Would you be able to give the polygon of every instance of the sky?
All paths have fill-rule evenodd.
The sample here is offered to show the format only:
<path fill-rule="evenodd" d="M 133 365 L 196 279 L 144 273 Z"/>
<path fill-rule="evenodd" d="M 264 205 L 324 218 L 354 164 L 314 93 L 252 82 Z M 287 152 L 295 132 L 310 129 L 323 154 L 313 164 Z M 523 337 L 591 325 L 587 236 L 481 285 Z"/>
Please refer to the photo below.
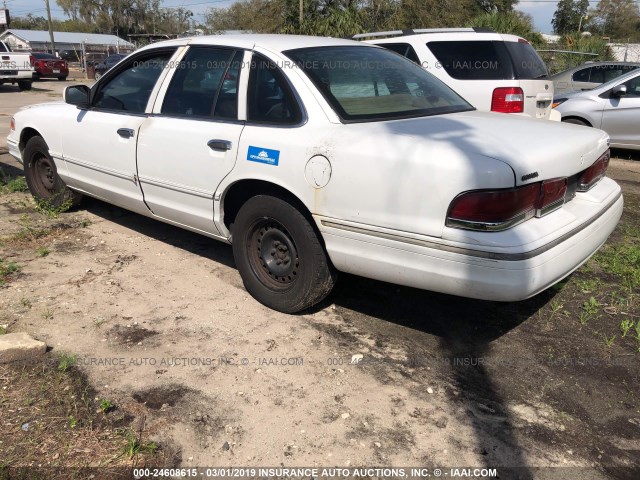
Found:
<path fill-rule="evenodd" d="M 551 20 L 556 9 L 557 1 L 553 0 L 520 0 L 520 2 L 516 7 L 516 9 L 532 15 L 536 29 L 543 33 L 551 33 L 552 29 L 551 24 Z M 234 0 L 163 0 L 163 6 L 168 7 L 184 6 L 194 12 L 199 20 L 203 19 L 202 15 L 208 8 L 215 7 L 223 7 L 231 4 Z M 45 16 L 46 12 L 44 0 L 0 0 L 0 6 L 5 2 L 12 16 L 23 16 L 29 13 L 40 16 Z M 53 18 L 65 19 L 64 14 L 55 2 L 55 0 L 50 0 Z M 593 7 L 596 2 L 591 3 Z"/>

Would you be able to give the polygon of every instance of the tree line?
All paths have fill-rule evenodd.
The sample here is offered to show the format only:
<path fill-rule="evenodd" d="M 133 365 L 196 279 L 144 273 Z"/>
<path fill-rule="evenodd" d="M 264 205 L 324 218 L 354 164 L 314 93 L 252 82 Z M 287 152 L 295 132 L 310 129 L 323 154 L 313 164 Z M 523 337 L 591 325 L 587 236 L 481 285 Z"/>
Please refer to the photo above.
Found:
<path fill-rule="evenodd" d="M 240 0 L 225 8 L 209 8 L 202 21 L 196 21 L 192 11 L 183 7 L 164 8 L 160 0 L 55 0 L 68 19 L 52 21 L 55 30 L 118 34 L 122 36 L 141 33 L 176 35 L 197 28 L 209 33 L 231 30 L 241 30 L 270 33 L 294 33 L 342 37 L 362 32 L 414 28 L 477 26 L 488 26 L 505 33 L 514 33 L 538 42 L 530 17 L 513 9 L 518 0 L 301 0 Z M 592 10 L 588 0 L 560 0 L 552 22 L 555 33 L 565 35 L 586 32 L 620 41 L 640 41 L 640 13 L 636 0 L 600 0 Z M 30 15 L 12 19 L 12 28 L 48 29 L 45 17 Z"/>

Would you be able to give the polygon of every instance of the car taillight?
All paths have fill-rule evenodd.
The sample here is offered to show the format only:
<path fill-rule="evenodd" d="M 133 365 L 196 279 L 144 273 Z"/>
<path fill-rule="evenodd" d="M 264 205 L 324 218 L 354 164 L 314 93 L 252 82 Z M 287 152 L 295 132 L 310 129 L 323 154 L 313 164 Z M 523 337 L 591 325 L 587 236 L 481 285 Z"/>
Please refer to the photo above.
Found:
<path fill-rule="evenodd" d="M 557 178 L 542 182 L 539 199 L 536 208 L 536 216 L 542 216 L 562 206 L 564 202 L 567 189 L 568 182 L 567 178 Z"/>
<path fill-rule="evenodd" d="M 523 90 L 518 87 L 501 87 L 494 89 L 492 97 L 491 111 L 503 113 L 522 113 L 524 110 L 524 97 Z"/>
<path fill-rule="evenodd" d="M 475 230 L 486 230 L 490 231 L 503 230 L 534 216 L 536 203 L 540 192 L 540 183 L 535 183 L 527 186 L 509 189 L 488 191 L 473 191 L 464 193 L 455 198 L 449 208 L 446 225 L 452 227 Z"/>
<path fill-rule="evenodd" d="M 557 178 L 516 188 L 496 190 L 486 190 L 466 192 L 455 198 L 449 208 L 446 223 L 448 227 L 485 231 L 500 231 L 514 226 L 535 216 L 540 217 L 560 208 L 564 203 L 568 182 L 567 178 Z"/>
<path fill-rule="evenodd" d="M 584 171 L 581 174 L 578 180 L 578 185 L 577 190 L 580 192 L 584 192 L 588 190 L 603 177 L 604 177 L 609 164 L 610 156 L 610 152 L 608 149 L 596 162 Z"/>
<path fill-rule="evenodd" d="M 13 116 L 10 121 L 10 129 L 11 131 L 15 131 L 15 120 Z"/>

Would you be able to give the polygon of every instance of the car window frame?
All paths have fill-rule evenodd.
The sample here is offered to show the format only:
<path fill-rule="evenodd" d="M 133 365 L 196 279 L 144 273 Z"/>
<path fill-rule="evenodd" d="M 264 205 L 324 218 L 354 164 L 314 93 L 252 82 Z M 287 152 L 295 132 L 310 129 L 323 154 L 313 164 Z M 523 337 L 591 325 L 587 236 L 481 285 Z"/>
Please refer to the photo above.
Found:
<path fill-rule="evenodd" d="M 164 103 L 177 73 L 178 69 L 172 68 L 171 75 L 166 77 L 162 82 L 167 84 L 161 97 L 159 95 L 156 99 L 159 103 L 158 110 L 151 113 L 155 117 L 161 117 L 201 121 L 210 121 L 224 123 L 245 123 L 245 121 L 239 119 L 240 115 L 240 90 L 242 87 L 240 80 L 243 68 L 245 49 L 232 46 L 224 45 L 196 44 L 188 46 L 185 50 L 174 62 L 179 63 L 184 62 L 192 49 L 226 50 L 230 52 L 230 62 L 221 78 L 221 83 L 231 67 L 233 61 L 235 61 L 236 57 L 240 57 L 241 64 L 238 74 L 237 87 L 237 105 L 236 118 L 215 117 L 214 114 L 222 85 L 222 83 L 219 84 L 212 103 L 210 115 L 191 115 L 163 112 Z"/>
<path fill-rule="evenodd" d="M 106 71 L 99 81 L 90 88 L 89 110 L 107 113 L 137 116 L 149 116 L 149 105 L 153 105 L 156 99 L 157 91 L 154 97 L 154 92 L 163 81 L 162 72 L 161 73 L 152 89 L 145 108 L 143 112 L 136 112 L 124 110 L 109 109 L 95 106 L 95 101 L 97 96 L 103 87 L 107 84 L 116 76 L 131 66 L 134 63 L 164 52 L 170 53 L 169 62 L 173 59 L 178 51 L 180 46 L 174 46 L 160 47 L 142 51 L 127 58 L 127 62 L 121 64 Z"/>
<path fill-rule="evenodd" d="M 308 119 L 307 112 L 300 96 L 286 73 L 279 67 L 278 62 L 270 58 L 263 52 L 252 50 L 247 72 L 248 76 L 246 84 L 245 99 L 245 112 L 246 120 L 243 120 L 247 126 L 255 126 L 277 128 L 297 128 L 307 123 Z M 293 123 L 285 123 L 251 120 L 249 117 L 250 112 L 249 108 L 251 83 L 252 77 L 252 68 L 257 57 L 261 57 L 266 60 L 275 67 L 276 74 L 283 82 L 282 86 L 286 91 L 282 93 L 289 93 L 290 96 L 298 110 L 300 117 L 298 121 Z"/>

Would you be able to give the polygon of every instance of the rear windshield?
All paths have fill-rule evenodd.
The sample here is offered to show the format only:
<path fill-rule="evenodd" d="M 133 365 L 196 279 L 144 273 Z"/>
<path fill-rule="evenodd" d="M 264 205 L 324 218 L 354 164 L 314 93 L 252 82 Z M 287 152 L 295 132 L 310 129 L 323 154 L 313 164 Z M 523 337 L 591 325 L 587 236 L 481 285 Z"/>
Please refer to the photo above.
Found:
<path fill-rule="evenodd" d="M 32 53 L 32 57 L 33 56 L 38 59 L 58 59 L 54 55 L 46 53 Z"/>
<path fill-rule="evenodd" d="M 535 50 L 529 43 L 519 42 L 504 42 L 509 52 L 513 62 L 516 74 L 516 78 L 524 80 L 531 79 L 545 79 L 549 78 L 548 71 L 544 62 Z"/>
<path fill-rule="evenodd" d="M 339 46 L 337 47 L 316 47 L 291 50 L 284 52 L 307 75 L 338 114 L 343 121 L 367 121 L 382 119 L 407 118 L 473 110 L 473 107 L 443 83 L 412 62 L 391 51 L 382 48 L 361 46 Z"/>
<path fill-rule="evenodd" d="M 461 80 L 497 80 L 514 79 L 519 80 L 548 78 L 548 73 L 544 63 L 532 47 L 527 43 L 520 42 L 486 41 L 472 40 L 474 41 L 436 41 L 430 42 L 426 45 L 433 53 L 442 68 L 453 78 Z"/>

